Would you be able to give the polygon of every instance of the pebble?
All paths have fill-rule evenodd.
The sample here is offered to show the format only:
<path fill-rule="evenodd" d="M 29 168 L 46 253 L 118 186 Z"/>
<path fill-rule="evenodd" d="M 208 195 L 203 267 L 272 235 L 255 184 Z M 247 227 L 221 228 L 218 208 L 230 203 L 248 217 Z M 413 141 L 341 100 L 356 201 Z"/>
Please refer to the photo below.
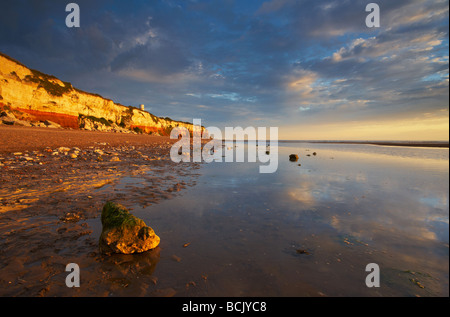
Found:
<path fill-rule="evenodd" d="M 60 147 L 56 150 L 59 152 L 66 152 L 70 151 L 70 148 L 64 147 Z"/>

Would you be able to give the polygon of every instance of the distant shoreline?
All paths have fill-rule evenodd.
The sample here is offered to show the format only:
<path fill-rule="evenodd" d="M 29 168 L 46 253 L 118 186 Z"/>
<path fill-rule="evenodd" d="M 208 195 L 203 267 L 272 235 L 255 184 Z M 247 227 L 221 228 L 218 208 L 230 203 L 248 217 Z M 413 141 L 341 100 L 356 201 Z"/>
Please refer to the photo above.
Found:
<path fill-rule="evenodd" d="M 372 145 L 391 146 L 395 146 L 418 147 L 426 147 L 449 148 L 449 142 L 442 141 L 305 141 L 308 143 L 323 143 L 328 144 L 326 143 L 335 144 L 357 144 Z M 279 141 L 282 142 L 290 142 L 288 141 Z"/>
<path fill-rule="evenodd" d="M 278 143 L 298 143 L 321 144 L 346 144 L 369 145 L 386 146 L 409 147 L 424 147 L 431 148 L 429 147 L 438 148 L 449 148 L 449 141 L 354 141 L 322 140 L 279 140 Z M 240 142 L 248 142 L 248 140 L 237 140 Z M 222 142 L 230 141 L 232 140 L 222 140 Z M 271 140 L 267 140 L 268 144 Z"/>
<path fill-rule="evenodd" d="M 333 144 L 355 144 L 368 145 L 389 146 L 393 146 L 414 147 L 428 147 L 445 148 L 449 148 L 449 141 L 304 141 L 307 143 Z M 297 142 L 295 141 L 283 141 L 278 142 Z"/>

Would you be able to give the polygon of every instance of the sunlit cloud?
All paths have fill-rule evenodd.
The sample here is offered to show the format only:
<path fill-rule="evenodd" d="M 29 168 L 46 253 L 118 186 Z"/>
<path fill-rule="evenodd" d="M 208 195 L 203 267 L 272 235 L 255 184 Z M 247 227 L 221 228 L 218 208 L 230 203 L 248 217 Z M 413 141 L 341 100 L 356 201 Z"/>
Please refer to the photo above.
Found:
<path fill-rule="evenodd" d="M 258 125 L 277 126 L 292 138 L 302 139 L 305 134 L 314 139 L 361 138 L 373 139 L 388 138 L 403 139 L 441 138 L 448 130 L 448 64 L 448 1 L 428 0 L 401 1 L 379 0 L 382 27 L 371 29 L 364 26 L 366 1 L 298 1 L 294 0 L 234 1 L 134 1 L 133 6 L 117 1 L 78 1 L 83 13 L 83 26 L 75 31 L 64 27 L 64 4 L 56 4 L 50 0 L 43 0 L 26 7 L 22 2 L 7 1 L 2 7 L 3 17 L 0 21 L 0 51 L 35 69 L 52 74 L 84 90 L 98 93 L 119 103 L 134 105 L 144 104 L 158 115 L 183 118 L 200 114 L 207 125 L 224 126 L 244 125 L 257 119 Z M 425 113 L 439 114 L 439 122 L 432 121 Z M 36 15 L 31 7 L 40 9 Z"/>

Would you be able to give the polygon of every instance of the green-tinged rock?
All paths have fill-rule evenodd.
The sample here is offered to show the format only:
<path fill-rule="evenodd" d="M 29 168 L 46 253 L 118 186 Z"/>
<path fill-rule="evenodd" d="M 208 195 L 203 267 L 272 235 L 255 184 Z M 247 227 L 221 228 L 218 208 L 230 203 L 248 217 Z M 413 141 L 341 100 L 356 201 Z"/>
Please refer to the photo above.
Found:
<path fill-rule="evenodd" d="M 153 229 L 147 226 L 144 221 L 134 216 L 123 206 L 117 203 L 111 202 L 107 202 L 104 206 L 102 211 L 101 218 L 102 225 L 103 227 L 99 243 L 100 249 L 102 253 L 119 253 L 128 254 L 145 252 L 158 246 L 160 239 L 155 233 Z"/>

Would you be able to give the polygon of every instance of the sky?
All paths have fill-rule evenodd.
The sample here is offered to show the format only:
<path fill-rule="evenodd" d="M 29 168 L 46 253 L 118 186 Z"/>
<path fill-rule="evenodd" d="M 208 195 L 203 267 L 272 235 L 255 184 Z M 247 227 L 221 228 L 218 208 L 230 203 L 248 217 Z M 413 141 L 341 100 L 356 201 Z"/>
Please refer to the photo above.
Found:
<path fill-rule="evenodd" d="M 278 127 L 279 139 L 321 140 L 449 140 L 449 1 L 433 0 L 375 0 L 380 9 L 380 27 L 370 28 L 366 26 L 368 0 L 309 0 L 134 0 L 129 1 L 85 0 L 74 1 L 80 6 L 80 28 L 69 28 L 65 25 L 67 0 L 4 0 L 1 5 L 0 34 L 0 51 L 30 67 L 72 83 L 77 88 L 98 94 L 122 104 L 135 106 L 145 104 L 146 110 L 158 116 L 191 122 L 198 117 L 204 126 L 227 127 Z"/>

